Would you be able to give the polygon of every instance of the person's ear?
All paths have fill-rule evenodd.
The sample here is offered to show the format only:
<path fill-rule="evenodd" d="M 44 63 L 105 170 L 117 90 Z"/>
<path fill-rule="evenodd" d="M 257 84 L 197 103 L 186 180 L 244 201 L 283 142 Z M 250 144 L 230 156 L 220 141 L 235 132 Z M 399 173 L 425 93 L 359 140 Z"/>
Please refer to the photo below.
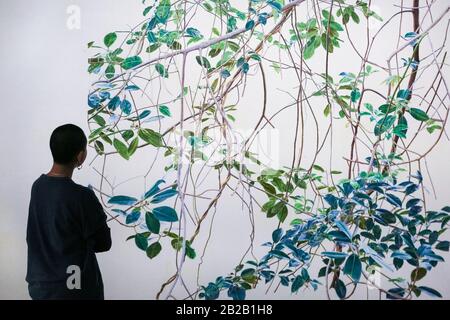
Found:
<path fill-rule="evenodd" d="M 77 156 L 77 165 L 78 167 L 82 165 L 84 162 L 87 156 L 87 148 L 85 148 L 85 149 L 79 152 Z"/>

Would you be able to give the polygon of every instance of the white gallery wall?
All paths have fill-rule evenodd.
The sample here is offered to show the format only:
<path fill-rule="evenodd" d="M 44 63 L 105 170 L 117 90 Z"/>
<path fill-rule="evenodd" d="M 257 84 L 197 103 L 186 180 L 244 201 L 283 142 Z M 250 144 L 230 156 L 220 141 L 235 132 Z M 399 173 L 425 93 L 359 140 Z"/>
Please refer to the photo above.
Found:
<path fill-rule="evenodd" d="M 101 41 L 106 33 L 115 30 L 126 30 L 141 21 L 143 7 L 140 0 L 45 0 L 37 1 L 15 0 L 1 0 L 0 5 L 0 84 L 1 102 L 0 143 L 0 299 L 29 299 L 25 278 L 26 266 L 26 251 L 25 232 L 30 188 L 35 179 L 50 168 L 51 156 L 48 146 L 49 135 L 56 126 L 69 122 L 79 125 L 87 132 L 86 113 L 88 109 L 86 101 L 90 86 L 95 79 L 87 73 L 87 60 L 95 51 L 89 51 L 86 44 L 92 40 Z M 105 285 L 106 299 L 153 299 L 164 281 L 175 272 L 174 250 L 166 250 L 157 259 L 150 261 L 133 243 L 124 241 L 132 232 L 116 223 L 111 223 L 113 246 L 110 252 L 98 255 Z M 204 284 L 231 271 L 249 245 L 250 219 L 232 190 L 226 190 L 224 197 L 218 204 L 211 241 L 201 265 L 200 283 Z M 450 143 L 445 135 L 439 145 L 426 159 L 435 191 L 428 189 L 426 195 L 429 207 L 437 209 L 450 204 L 449 184 L 450 180 Z M 131 177 L 145 174 L 154 155 L 148 150 L 138 152 L 132 166 L 117 158 L 108 164 L 107 172 L 109 176 L 119 182 Z M 446 260 L 427 277 L 424 283 L 440 291 L 446 299 L 450 299 L 450 254 L 444 253 Z M 325 298 L 323 290 L 305 290 L 294 296 L 287 290 L 266 294 L 263 287 L 250 293 L 250 298 L 290 299 L 316 299 Z M 255 254 L 265 252 L 258 246 L 268 240 L 277 221 L 268 219 L 262 214 L 256 217 Z M 332 56 L 333 73 L 360 68 L 348 56 L 354 53 L 348 47 L 338 50 Z M 92 150 L 82 171 L 75 171 L 73 180 L 84 185 L 99 183 L 99 176 L 87 165 L 94 157 Z M 245 96 L 240 103 L 248 109 L 261 101 L 259 80 L 248 83 Z M 386 30 L 386 37 L 382 37 L 373 50 L 379 61 L 384 62 L 395 46 L 386 40 L 392 30 Z M 239 109 L 237 115 L 243 128 L 251 126 L 257 118 L 252 111 Z M 283 78 L 275 74 L 269 74 L 270 89 L 289 87 L 289 76 Z M 387 17 L 397 10 L 392 6 L 401 1 L 376 1 L 381 15 Z M 185 275 L 194 285 L 200 260 L 187 261 Z M 292 154 L 292 147 L 280 143 L 278 147 L 280 164 L 287 164 Z M 293 110 L 280 116 L 275 123 L 282 128 L 294 127 Z M 336 127 L 333 148 L 339 150 L 349 133 Z M 142 192 L 142 181 L 138 179 L 122 186 L 121 192 Z M 80 10 L 80 28 L 70 28 L 71 9 Z M 432 36 L 436 43 L 442 43 L 445 24 L 441 28 L 433 29 Z M 377 298 L 377 292 L 360 289 L 355 298 Z M 162 178 L 161 170 L 153 169 L 148 177 L 150 182 Z M 435 16 L 448 6 L 448 0 L 438 0 Z M 279 141 L 291 140 L 292 131 L 279 131 Z M 310 63 L 317 70 L 323 69 L 323 58 Z M 334 166 L 345 165 L 344 160 L 336 158 Z M 426 136 L 418 141 L 425 146 L 429 142 Z M 356 30 L 352 37 L 365 39 Z M 279 102 L 275 93 L 269 104 Z M 320 159 L 326 163 L 329 152 Z M 382 77 L 374 79 L 381 84 Z M 443 70 L 448 77 L 448 67 Z M 431 181 L 426 174 L 426 184 Z M 184 294 L 180 287 L 176 292 Z M 308 160 L 308 149 L 304 156 Z M 287 99 L 280 94 L 279 99 Z"/>

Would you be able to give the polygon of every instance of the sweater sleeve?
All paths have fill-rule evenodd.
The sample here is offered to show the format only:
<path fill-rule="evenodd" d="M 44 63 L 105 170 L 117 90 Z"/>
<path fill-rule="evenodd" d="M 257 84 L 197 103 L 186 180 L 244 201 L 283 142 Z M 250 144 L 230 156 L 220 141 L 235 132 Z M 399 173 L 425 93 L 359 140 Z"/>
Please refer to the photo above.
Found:
<path fill-rule="evenodd" d="M 106 222 L 107 218 L 102 206 L 95 194 L 92 190 L 86 188 L 86 193 L 83 216 L 84 217 L 83 230 L 83 234 L 85 239 L 95 252 L 101 252 L 108 251 L 111 247 L 112 243 L 111 239 L 110 230 Z"/>

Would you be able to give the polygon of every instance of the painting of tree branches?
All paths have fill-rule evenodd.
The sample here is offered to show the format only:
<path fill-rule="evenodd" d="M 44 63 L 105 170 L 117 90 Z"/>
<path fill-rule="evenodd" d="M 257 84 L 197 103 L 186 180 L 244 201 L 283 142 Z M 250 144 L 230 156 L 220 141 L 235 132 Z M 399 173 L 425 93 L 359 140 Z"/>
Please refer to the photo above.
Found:
<path fill-rule="evenodd" d="M 161 252 L 172 251 L 174 259 L 172 276 L 162 280 L 156 299 L 246 299 L 252 290 L 263 288 L 270 299 L 284 287 L 295 298 L 308 290 L 321 292 L 319 298 L 348 299 L 360 288 L 373 287 L 380 299 L 409 299 L 426 296 L 441 297 L 439 291 L 424 284 L 425 279 L 444 258 L 450 242 L 445 240 L 450 214 L 450 206 L 432 207 L 426 202 L 435 189 L 428 171 L 427 158 L 440 143 L 448 143 L 446 128 L 449 112 L 448 73 L 446 43 L 450 8 L 445 0 L 366 1 L 362 0 L 204 0 L 142 0 L 141 18 L 127 30 L 113 30 L 87 45 L 91 49 L 88 71 L 94 79 L 88 98 L 89 147 L 97 154 L 91 164 L 100 178 L 94 187 L 112 221 L 126 228 L 136 249 L 148 257 L 148 263 L 158 265 Z M 210 279 L 189 282 L 184 276 L 187 269 L 198 270 L 214 235 L 214 216 L 227 214 L 232 203 L 238 203 L 246 214 L 242 219 L 260 219 L 274 227 L 264 243 L 254 243 L 255 224 L 251 223 L 247 234 L 230 233 L 242 242 L 243 256 L 234 257 L 235 267 Z M 114 170 L 113 161 L 131 169 L 135 160 L 145 164 L 148 170 L 142 173 L 140 188 L 127 188 L 130 177 L 127 170 Z M 275 137 L 279 147 L 264 148 L 260 145 Z M 120 176 L 120 188 L 111 176 Z M 381 286 L 377 276 L 385 280 Z"/>

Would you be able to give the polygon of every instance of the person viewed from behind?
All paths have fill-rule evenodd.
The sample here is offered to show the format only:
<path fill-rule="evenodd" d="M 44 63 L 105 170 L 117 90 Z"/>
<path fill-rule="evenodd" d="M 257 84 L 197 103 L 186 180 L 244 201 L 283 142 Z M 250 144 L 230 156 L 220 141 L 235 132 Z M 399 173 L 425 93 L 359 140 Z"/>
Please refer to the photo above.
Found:
<path fill-rule="evenodd" d="M 72 179 L 73 172 L 76 167 L 80 169 L 87 156 L 87 139 L 82 129 L 72 124 L 67 124 L 54 129 L 50 139 L 50 147 L 53 158 L 53 166 L 47 174 L 42 174 L 32 185 L 27 228 L 28 259 L 26 280 L 28 284 L 29 293 L 32 299 L 104 299 L 103 284 L 101 273 L 97 261 L 95 253 L 108 251 L 111 247 L 110 229 L 107 225 L 107 219 L 102 206 L 92 190 L 76 183 Z"/>

